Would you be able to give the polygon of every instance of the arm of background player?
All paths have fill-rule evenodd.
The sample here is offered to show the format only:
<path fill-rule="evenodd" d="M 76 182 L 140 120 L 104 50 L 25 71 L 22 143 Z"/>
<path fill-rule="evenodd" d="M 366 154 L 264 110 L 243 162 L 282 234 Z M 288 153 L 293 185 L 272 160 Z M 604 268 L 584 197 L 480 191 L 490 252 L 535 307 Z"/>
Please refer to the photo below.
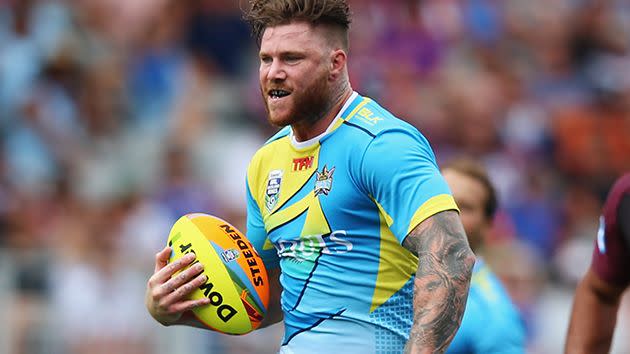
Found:
<path fill-rule="evenodd" d="M 428 218 L 415 227 L 404 240 L 403 246 L 418 256 L 419 260 L 414 286 L 414 318 L 409 340 L 405 349 L 405 353 L 443 353 L 447 348 L 460 325 L 466 303 L 475 257 L 468 244 L 466 236 L 457 211 L 443 211 Z"/>
<path fill-rule="evenodd" d="M 269 303 L 268 307 L 267 312 L 259 328 L 264 328 L 279 322 L 283 321 L 283 314 L 281 306 L 281 301 L 282 286 L 279 279 L 280 275 L 280 268 L 278 267 L 276 268 L 271 268 L 267 269 L 268 276 L 269 282 Z"/>
<path fill-rule="evenodd" d="M 608 353 L 610 348 L 615 326 L 618 308 L 623 288 L 612 286 L 600 279 L 594 271 L 589 269 L 587 273 L 578 286 L 576 290 L 565 348 L 565 354 L 589 354 Z"/>

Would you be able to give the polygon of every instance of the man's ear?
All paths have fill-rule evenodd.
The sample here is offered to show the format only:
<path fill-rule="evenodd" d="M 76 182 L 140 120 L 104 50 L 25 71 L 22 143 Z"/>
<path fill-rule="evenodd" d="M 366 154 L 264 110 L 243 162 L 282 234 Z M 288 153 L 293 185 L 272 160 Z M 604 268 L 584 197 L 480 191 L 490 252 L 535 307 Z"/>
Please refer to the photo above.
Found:
<path fill-rule="evenodd" d="M 330 58 L 330 67 L 331 69 L 329 78 L 331 80 L 335 80 L 344 73 L 346 67 L 347 59 L 347 55 L 344 50 L 340 49 L 335 49 L 337 50 L 332 51 Z"/>

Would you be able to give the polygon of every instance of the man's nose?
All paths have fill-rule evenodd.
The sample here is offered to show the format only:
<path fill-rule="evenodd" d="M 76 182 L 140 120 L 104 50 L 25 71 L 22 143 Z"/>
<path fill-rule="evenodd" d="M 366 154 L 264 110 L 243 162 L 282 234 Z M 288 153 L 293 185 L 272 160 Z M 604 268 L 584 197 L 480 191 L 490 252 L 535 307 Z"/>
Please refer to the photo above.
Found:
<path fill-rule="evenodd" d="M 267 74 L 267 79 L 271 81 L 282 81 L 286 79 L 287 75 L 285 70 L 282 64 L 279 60 L 273 60 L 273 61 L 269 67 Z"/>

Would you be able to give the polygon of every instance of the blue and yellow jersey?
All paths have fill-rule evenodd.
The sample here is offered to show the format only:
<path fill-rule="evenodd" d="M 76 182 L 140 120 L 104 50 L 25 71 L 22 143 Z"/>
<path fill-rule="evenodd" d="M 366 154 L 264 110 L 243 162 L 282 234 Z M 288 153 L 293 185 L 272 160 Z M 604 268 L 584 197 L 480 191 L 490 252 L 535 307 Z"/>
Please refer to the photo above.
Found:
<path fill-rule="evenodd" d="M 248 169 L 247 181 L 248 209 L 247 236 L 257 249 L 268 267 L 281 267 L 281 282 L 283 289 L 281 303 L 284 313 L 285 334 L 280 352 L 313 353 L 400 353 L 405 345 L 412 322 L 413 279 L 417 268 L 417 259 L 400 245 L 407 234 L 424 219 L 438 212 L 457 208 L 448 188 L 440 173 L 429 143 L 417 129 L 393 116 L 370 99 L 353 93 L 325 133 L 306 142 L 298 142 L 293 138 L 291 128 L 284 128 L 266 143 L 254 156 Z"/>
<path fill-rule="evenodd" d="M 502 284 L 481 259 L 477 258 L 473 271 L 470 289 L 465 312 L 460 327 L 446 354 L 473 354 L 486 353 L 509 354 L 520 354 L 525 353 L 526 345 L 525 327 L 519 312 L 512 302 Z"/>

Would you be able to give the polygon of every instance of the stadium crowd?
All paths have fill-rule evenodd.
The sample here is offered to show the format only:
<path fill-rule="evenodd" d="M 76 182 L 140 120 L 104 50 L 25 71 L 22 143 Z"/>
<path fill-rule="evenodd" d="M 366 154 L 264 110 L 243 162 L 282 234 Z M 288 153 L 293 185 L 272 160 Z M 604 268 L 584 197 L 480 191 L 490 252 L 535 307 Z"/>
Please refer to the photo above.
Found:
<path fill-rule="evenodd" d="M 267 124 L 257 82 L 257 49 L 240 14 L 247 1 L 221 0 L 0 0 L 0 312 L 0 354 L 78 353 L 186 353 L 205 348 L 214 353 L 269 353 L 279 344 L 278 327 L 240 338 L 226 337 L 191 329 L 165 330 L 151 320 L 143 306 L 144 284 L 152 270 L 154 253 L 163 247 L 172 222 L 187 212 L 205 212 L 223 217 L 244 230 L 245 170 L 251 155 L 275 130 Z M 618 0 L 353 0 L 354 20 L 351 31 L 350 76 L 355 90 L 377 99 L 398 116 L 417 126 L 429 139 L 440 163 L 463 153 L 482 160 L 499 192 L 500 208 L 486 255 L 525 317 L 531 353 L 560 353 L 575 285 L 588 267 L 602 203 L 614 178 L 630 169 L 630 2 Z M 620 330 L 630 331 L 630 302 L 627 298 L 620 314 Z M 630 352 L 630 339 L 617 337 L 613 353 Z"/>

